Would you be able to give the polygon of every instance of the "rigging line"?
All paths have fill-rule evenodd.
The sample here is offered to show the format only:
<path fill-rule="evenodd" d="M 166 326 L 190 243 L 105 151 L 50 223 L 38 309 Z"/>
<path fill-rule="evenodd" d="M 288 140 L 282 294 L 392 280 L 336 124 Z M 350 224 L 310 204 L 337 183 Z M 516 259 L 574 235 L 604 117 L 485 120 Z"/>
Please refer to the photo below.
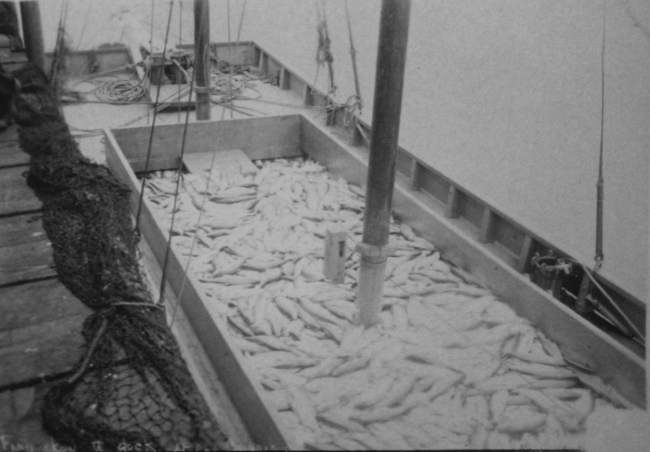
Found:
<path fill-rule="evenodd" d="M 321 64 L 321 60 L 320 56 L 321 48 L 320 44 L 321 38 L 320 32 L 318 27 L 320 26 L 322 20 L 318 2 L 318 0 L 314 0 L 314 5 L 316 10 L 317 20 L 317 28 L 319 43 L 317 50 L 315 59 L 317 64 L 315 77 L 310 89 L 310 93 L 313 95 L 317 86 L 318 77 Z"/>
<path fill-rule="evenodd" d="M 595 271 L 589 269 L 586 265 L 579 261 L 575 259 L 571 258 L 563 258 L 573 262 L 579 265 L 583 268 L 585 274 L 589 278 L 591 282 L 594 286 L 600 290 L 600 291 L 607 299 L 619 315 L 625 320 L 626 326 L 636 334 L 638 338 L 645 340 L 645 336 L 636 326 L 614 301 L 611 297 L 600 284 L 595 278 L 592 273 L 595 273 Z"/>
<path fill-rule="evenodd" d="M 155 2 L 154 0 L 151 0 L 151 16 L 149 50 L 149 54 L 148 58 L 150 59 L 150 65 L 153 69 L 153 30 Z M 145 76 L 151 77 L 151 71 L 145 71 Z M 147 125 L 149 122 L 149 109 L 147 109 Z M 151 80 L 148 81 L 149 87 L 151 87 Z"/>
<path fill-rule="evenodd" d="M 90 12 L 92 8 L 92 0 L 91 0 L 89 1 L 88 2 L 88 6 L 84 20 L 81 32 L 76 46 L 77 50 L 80 50 L 80 48 L 83 36 L 84 35 L 88 20 Z"/>
<path fill-rule="evenodd" d="M 230 0 L 227 0 L 226 4 L 227 8 L 227 31 L 228 45 L 230 64 L 229 79 L 228 94 L 229 102 L 232 102 L 232 87 L 233 69 L 233 65 L 232 58 L 233 60 L 232 49 L 231 37 L 230 4 Z M 230 109 L 230 116 L 232 120 L 234 114 L 232 109 Z"/>
<path fill-rule="evenodd" d="M 177 297 L 177 302 L 174 304 L 170 321 L 169 328 L 172 328 L 184 290 L 187 280 L 187 276 L 193 253 L 197 239 L 196 234 L 194 234 L 190 250 L 184 270 L 182 282 Z M 199 216 L 197 221 L 197 225 L 201 224 L 206 199 L 208 195 L 211 180 L 215 162 L 216 152 L 213 152 L 209 173 L 206 181 L 205 192 L 203 195 L 201 202 L 201 207 L 199 210 Z M 222 112 L 217 131 L 217 144 L 222 131 L 225 114 L 225 108 L 222 108 Z M 209 45 L 205 45 L 204 58 L 209 57 Z M 199 34 L 203 33 L 204 21 L 201 21 L 199 28 Z M 188 102 L 191 102 L 191 94 L 189 98 Z M 186 128 L 187 126 L 187 116 L 186 118 Z M 189 107 L 187 113 L 189 116 Z M 209 76 L 205 78 L 209 80 Z"/>
<path fill-rule="evenodd" d="M 182 44 L 182 1 L 179 1 L 179 32 L 178 49 L 180 49 Z M 179 101 L 177 112 L 178 116 L 177 117 L 178 122 L 180 122 L 181 116 L 181 110 L 180 103 Z M 181 88 L 179 80 L 177 80 L 178 88 L 178 98 L 180 101 L 181 95 L 180 96 Z M 191 100 L 191 86 L 190 89 L 190 97 L 188 101 Z M 189 103 L 188 106 L 189 109 Z"/>
<path fill-rule="evenodd" d="M 348 5 L 348 0 L 345 0 L 345 6 L 348 29 L 349 34 L 350 46 L 350 51 L 352 63 L 353 72 L 356 95 L 358 105 L 358 109 L 361 113 L 362 106 L 362 102 L 361 95 L 360 86 L 357 67 L 356 56 L 356 50 L 354 46 L 351 23 Z"/>
<path fill-rule="evenodd" d="M 50 69 L 50 83 L 53 84 L 56 72 L 57 72 L 58 60 L 60 52 L 59 50 L 61 46 L 63 21 L 64 12 L 66 8 L 67 4 L 67 0 L 64 0 L 64 3 L 62 5 L 58 24 L 54 50 L 53 55 L 53 60 Z"/>
<path fill-rule="evenodd" d="M 184 270 L 182 282 L 178 295 L 178 301 L 175 305 L 172 314 L 172 316 L 169 327 L 172 328 L 176 315 L 178 306 L 180 302 L 187 281 L 187 277 L 197 239 L 197 235 L 196 232 L 193 236 L 192 241 Z M 210 182 L 211 182 L 215 164 L 217 152 L 213 152 L 211 160 L 210 169 L 206 181 L 205 191 L 201 200 L 201 207 L 199 210 L 199 215 L 197 223 L 197 229 L 200 227 L 202 218 L 203 217 L 205 202 L 209 192 Z M 222 108 L 221 116 L 217 132 L 217 143 L 222 134 L 222 130 L 225 119 L 225 113 L 226 109 Z"/>
<path fill-rule="evenodd" d="M 236 49 L 239 49 L 240 38 L 245 12 L 246 4 L 246 0 L 244 1 L 242 8 L 242 12 L 240 18 L 237 35 L 236 42 Z M 234 100 L 232 94 L 232 80 L 233 78 L 234 64 L 232 60 L 230 63 L 230 75 L 229 96 L 229 100 L 234 108 Z M 231 50 L 230 55 L 231 60 L 234 59 Z M 231 111 L 231 119 L 232 117 L 232 109 Z"/>
<path fill-rule="evenodd" d="M 606 1 L 603 0 L 603 25 L 601 51 L 601 110 L 600 137 L 599 164 L 597 185 L 597 201 L 596 224 L 596 242 L 595 265 L 594 271 L 597 271 L 601 266 L 604 258 L 603 251 L 603 207 L 604 189 L 603 166 L 604 140 L 605 93 L 605 55 L 606 33 Z"/>
<path fill-rule="evenodd" d="M 148 172 L 151 154 L 156 119 L 158 110 L 157 107 L 154 111 L 148 146 L 144 171 L 144 175 Z M 145 180 L 143 176 L 140 192 L 136 217 L 136 223 L 135 230 L 139 235 L 140 217 L 143 201 Z M 166 53 L 172 14 L 174 0 L 171 0 L 168 20 L 167 25 L 167 32 L 165 38 L 163 49 L 162 60 L 164 65 L 164 58 Z M 158 84 L 155 105 L 158 105 L 161 90 Z M 162 77 L 162 70 L 159 77 L 159 82 Z"/>
<path fill-rule="evenodd" d="M 192 95 L 194 87 L 194 77 L 192 77 L 190 83 L 190 87 L 183 131 L 177 176 L 171 222 L 169 232 L 162 269 L 161 283 L 160 284 L 158 305 L 163 305 L 164 301 L 164 295 L 169 256 L 171 248 L 172 233 L 176 216 L 177 204 L 182 176 L 183 159 L 185 151 L 187 132 L 189 120 L 190 108 L 192 101 Z"/>
<path fill-rule="evenodd" d="M 324 30 L 326 46 L 326 60 L 328 65 L 329 73 L 329 82 L 330 86 L 329 93 L 330 95 L 334 96 L 336 92 L 336 86 L 334 80 L 333 63 L 332 65 L 333 59 L 330 48 L 330 44 L 331 42 L 329 36 L 327 24 L 326 11 L 324 0 L 321 0 L 322 7 L 323 11 L 323 18 Z"/>

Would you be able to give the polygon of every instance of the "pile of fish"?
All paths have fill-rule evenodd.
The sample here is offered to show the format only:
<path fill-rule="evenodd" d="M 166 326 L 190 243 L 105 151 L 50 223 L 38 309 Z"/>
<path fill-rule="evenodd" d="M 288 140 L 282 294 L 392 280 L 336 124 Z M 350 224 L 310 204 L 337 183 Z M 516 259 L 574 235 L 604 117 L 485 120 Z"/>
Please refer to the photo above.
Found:
<path fill-rule="evenodd" d="M 396 251 L 388 258 L 380 324 L 366 329 L 355 324 L 355 300 L 359 255 L 354 251 L 362 232 L 363 191 L 331 176 L 320 164 L 304 159 L 255 161 L 259 171 L 255 175 L 181 174 L 179 196 L 174 196 L 179 173 L 169 171 L 152 173 L 146 183 L 146 194 L 162 227 L 172 231 L 172 247 L 189 262 L 189 270 L 198 278 L 212 314 L 225 320 L 233 339 L 264 388 L 275 418 L 292 449 L 455 449 L 582 448 L 586 418 L 598 406 L 611 403 L 580 384 L 573 370 L 566 364 L 557 346 L 500 300 L 454 266 L 445 262 L 430 243 L 416 235 L 407 225 L 390 222 L 390 242 Z M 348 232 L 345 282 L 334 285 L 323 277 L 324 240 L 328 230 L 344 230 Z"/>

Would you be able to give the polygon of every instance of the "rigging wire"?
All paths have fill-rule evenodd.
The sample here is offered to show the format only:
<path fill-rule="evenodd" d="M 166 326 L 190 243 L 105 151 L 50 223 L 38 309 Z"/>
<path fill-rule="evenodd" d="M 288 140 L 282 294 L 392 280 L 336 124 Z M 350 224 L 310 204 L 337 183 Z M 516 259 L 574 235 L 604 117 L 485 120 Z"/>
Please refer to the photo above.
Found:
<path fill-rule="evenodd" d="M 233 79 L 234 67 L 235 65 L 233 61 L 234 59 L 232 49 L 230 45 L 230 31 L 228 32 L 229 46 L 229 51 L 230 63 L 228 94 L 228 101 L 231 107 L 231 120 L 232 118 L 233 111 L 237 111 L 234 107 L 234 98 L 232 89 L 233 87 Z M 235 48 L 239 48 L 240 38 L 241 32 L 243 25 L 244 15 L 245 17 L 246 0 L 243 2 L 242 11 L 239 22 Z M 230 15 L 228 12 L 228 30 L 230 30 Z"/>
<path fill-rule="evenodd" d="M 80 33 L 76 47 L 79 51 L 81 45 L 82 39 L 84 35 L 88 20 L 90 12 L 92 8 L 92 6 L 93 0 L 91 0 L 87 2 L 88 6 L 85 17 L 83 23 L 82 29 Z"/>
<path fill-rule="evenodd" d="M 356 125 L 356 121 L 357 115 L 361 114 L 362 108 L 363 107 L 356 59 L 356 50 L 354 46 L 351 23 L 348 5 L 348 0 L 345 0 L 345 6 L 350 46 L 350 51 L 356 95 L 349 96 L 344 106 L 345 110 L 345 113 L 343 121 L 346 128 Z"/>
<path fill-rule="evenodd" d="M 53 54 L 53 58 L 50 69 L 50 83 L 54 86 L 56 83 L 61 64 L 61 59 L 65 56 L 63 55 L 64 41 L 64 33 L 68 8 L 68 1 L 64 0 L 61 10 L 58 25 L 54 51 Z M 58 89 L 56 89 L 58 97 Z"/>
<path fill-rule="evenodd" d="M 182 5 L 182 1 L 179 1 L 179 33 L 178 48 L 180 51 L 182 44 L 182 12 L 183 10 Z M 181 116 L 181 109 L 179 101 L 177 110 L 178 118 L 178 122 L 180 122 Z M 178 99 L 181 100 L 181 84 L 177 82 L 178 86 Z M 190 87 L 190 98 L 191 100 L 192 87 Z M 188 107 L 189 109 L 189 104 Z"/>
<path fill-rule="evenodd" d="M 232 102 L 232 84 L 233 68 L 232 57 L 233 59 L 232 50 L 231 36 L 230 5 L 230 0 L 226 0 L 227 18 L 227 33 L 228 45 L 229 57 L 231 60 L 229 75 L 229 80 L 228 93 L 229 101 Z M 233 111 L 231 108 L 230 113 L 231 120 L 233 117 Z"/>
<path fill-rule="evenodd" d="M 154 111 L 146 158 L 144 173 L 146 174 L 149 168 L 155 125 L 158 110 L 157 107 Z M 141 186 L 136 217 L 136 224 L 135 229 L 137 234 L 140 235 L 140 217 L 144 193 L 145 178 L 143 178 Z M 172 14 L 174 0 L 171 0 L 168 20 L 167 25 L 167 32 L 165 38 L 162 57 L 163 61 L 166 53 Z M 155 105 L 158 105 L 161 90 L 160 87 L 157 91 Z"/>
<path fill-rule="evenodd" d="M 604 140 L 605 93 L 605 56 L 606 34 L 606 1 L 603 0 L 603 27 L 601 51 L 601 110 L 599 163 L 597 187 L 597 203 L 596 226 L 596 243 L 595 266 L 594 271 L 600 269 L 604 258 L 603 251 L 603 203 L 604 189 L 603 166 Z"/>
<path fill-rule="evenodd" d="M 336 93 L 337 88 L 334 81 L 333 62 L 333 56 L 331 52 L 331 42 L 328 31 L 327 23 L 326 10 L 324 0 L 321 0 L 321 4 L 323 12 L 323 27 L 325 47 L 325 53 L 324 55 L 326 63 L 327 61 L 329 72 L 329 95 L 333 97 Z"/>
<path fill-rule="evenodd" d="M 149 60 L 149 66 L 153 69 L 153 25 L 154 21 L 155 1 L 151 0 L 151 20 L 150 29 L 149 52 L 148 56 Z M 151 88 L 152 84 L 150 78 L 147 83 L 148 88 Z M 149 109 L 147 109 L 147 125 L 149 122 Z M 151 74 L 144 74 L 147 75 Z M 164 54 L 163 57 L 164 59 Z"/>
<path fill-rule="evenodd" d="M 161 283 L 160 284 L 158 305 L 163 305 L 164 301 L 164 295 L 168 264 L 171 247 L 172 234 L 176 215 L 180 184 L 182 177 L 183 158 L 185 154 L 186 139 L 189 120 L 190 108 L 192 101 L 192 95 L 194 87 L 194 77 L 192 77 L 190 81 L 189 94 L 187 102 L 187 106 L 181 144 L 178 169 L 174 198 L 171 221 L 162 269 Z M 174 306 L 174 313 L 172 316 L 172 324 L 176 309 Z"/>

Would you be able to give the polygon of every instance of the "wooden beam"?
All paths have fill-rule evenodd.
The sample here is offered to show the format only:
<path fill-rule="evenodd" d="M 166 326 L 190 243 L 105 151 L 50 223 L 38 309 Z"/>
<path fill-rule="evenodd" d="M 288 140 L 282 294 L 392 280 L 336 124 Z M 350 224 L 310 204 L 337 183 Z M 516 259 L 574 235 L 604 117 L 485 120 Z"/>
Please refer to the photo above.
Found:
<path fill-rule="evenodd" d="M 324 253 L 324 269 L 323 274 L 328 280 L 336 284 L 344 283 L 345 274 L 346 254 L 346 246 L 347 232 L 343 230 L 334 230 L 326 230 Z"/>
<path fill-rule="evenodd" d="M 386 264 L 390 217 L 395 176 L 395 164 L 399 133 L 410 14 L 410 0 L 383 0 L 381 12 L 373 113 L 371 144 L 364 219 L 364 225 L 359 273 L 359 282 L 356 302 L 359 308 L 359 320 L 365 327 L 379 322 L 380 303 L 382 298 L 384 273 Z"/>
<path fill-rule="evenodd" d="M 264 51 L 260 51 L 260 56 L 259 63 L 258 67 L 260 72 L 266 75 L 268 75 L 268 56 Z"/>
<path fill-rule="evenodd" d="M 303 97 L 303 101 L 306 106 L 313 106 L 314 104 L 314 96 L 312 92 L 312 88 L 310 85 L 306 84 L 305 85 Z"/>
<path fill-rule="evenodd" d="M 528 270 L 530 263 L 534 250 L 534 239 L 528 234 L 524 235 L 524 239 L 521 250 L 519 254 L 519 258 L 518 262 L 516 266 L 516 270 L 521 273 L 524 273 Z"/>
<path fill-rule="evenodd" d="M 209 13 L 209 2 L 206 0 L 194 0 L 195 51 L 195 63 L 196 67 L 195 74 L 195 89 L 197 102 L 196 113 L 197 120 L 209 120 L 211 113 L 210 76 L 210 55 L 209 38 L 210 34 Z"/>
<path fill-rule="evenodd" d="M 452 184 L 449 189 L 449 192 L 445 208 L 445 216 L 448 218 L 457 218 L 459 215 L 458 211 L 459 203 L 459 191 L 457 187 Z"/>
<path fill-rule="evenodd" d="M 282 67 L 280 71 L 279 89 L 284 90 L 289 90 L 290 88 L 290 74 L 288 70 L 284 67 Z"/>
<path fill-rule="evenodd" d="M 23 32 L 25 43 L 25 51 L 29 61 L 38 66 L 44 71 L 46 70 L 45 65 L 45 59 L 43 37 L 40 12 L 38 1 L 20 1 L 21 16 L 23 25 Z"/>
<path fill-rule="evenodd" d="M 421 187 L 421 178 L 424 167 L 415 159 L 412 159 L 410 169 L 409 185 L 409 189 L 413 191 L 418 191 Z"/>
<path fill-rule="evenodd" d="M 493 235 L 495 215 L 489 207 L 485 206 L 484 208 L 483 215 L 480 228 L 478 240 L 482 243 L 491 243 L 494 239 Z"/>

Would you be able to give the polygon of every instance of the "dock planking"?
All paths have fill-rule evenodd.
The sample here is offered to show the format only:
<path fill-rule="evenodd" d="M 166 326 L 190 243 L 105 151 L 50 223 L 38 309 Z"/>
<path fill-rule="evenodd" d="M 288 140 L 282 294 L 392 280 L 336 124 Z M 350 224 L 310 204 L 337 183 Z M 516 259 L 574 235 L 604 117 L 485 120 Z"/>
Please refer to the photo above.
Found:
<path fill-rule="evenodd" d="M 36 212 L 19 215 L 21 214 L 0 218 L 0 249 L 4 247 L 39 241 L 46 239 L 45 231 L 43 230 L 40 213 Z"/>
<path fill-rule="evenodd" d="M 72 316 L 18 329 L 11 330 L 11 344 L 0 348 L 0 388 L 5 388 L 36 380 L 54 376 L 70 371 L 80 358 L 83 350 L 84 341 L 81 331 L 85 314 Z"/>
<path fill-rule="evenodd" d="M 0 169 L 9 166 L 28 165 L 30 156 L 22 150 L 19 145 L 17 130 L 17 125 L 13 125 L 3 132 L 0 132 Z"/>
<path fill-rule="evenodd" d="M 11 330 L 15 330 L 26 327 L 78 315 L 89 315 L 92 311 L 75 298 L 65 286 L 56 278 L 46 279 L 46 280 L 0 288 L 0 310 L 3 314 L 0 318 L 0 333 Z"/>
<path fill-rule="evenodd" d="M 17 187 L 23 186 L 29 188 L 26 183 L 26 172 L 29 170 L 27 165 L 21 166 L 0 168 L 0 188 Z M 34 196 L 33 191 L 30 190 Z"/>
<path fill-rule="evenodd" d="M 42 425 L 41 411 L 47 391 L 53 386 L 54 382 L 46 382 L 33 386 L 0 392 L 0 431 L 3 435 L 5 450 L 63 451 L 68 449 L 61 445 L 57 445 L 51 437 L 45 430 Z"/>
<path fill-rule="evenodd" d="M 39 241 L 8 246 L 0 248 L 0 286 L 12 284 L 50 277 L 56 275 L 51 248 L 50 240 L 41 240 Z"/>
<path fill-rule="evenodd" d="M 25 185 L 1 186 L 0 184 L 0 217 L 9 215 L 13 215 L 28 212 L 32 212 L 42 209 L 42 202 L 36 197 L 30 187 Z M 2 170 L 0 170 L 0 177 L 2 177 Z"/>
<path fill-rule="evenodd" d="M 41 201 L 36 197 L 32 189 L 27 185 L 25 174 L 28 169 L 26 165 L 16 166 L 0 167 L 0 217 L 22 213 L 41 209 L 42 205 Z M 0 149 L 3 149 L 2 143 L 0 141 Z"/>

